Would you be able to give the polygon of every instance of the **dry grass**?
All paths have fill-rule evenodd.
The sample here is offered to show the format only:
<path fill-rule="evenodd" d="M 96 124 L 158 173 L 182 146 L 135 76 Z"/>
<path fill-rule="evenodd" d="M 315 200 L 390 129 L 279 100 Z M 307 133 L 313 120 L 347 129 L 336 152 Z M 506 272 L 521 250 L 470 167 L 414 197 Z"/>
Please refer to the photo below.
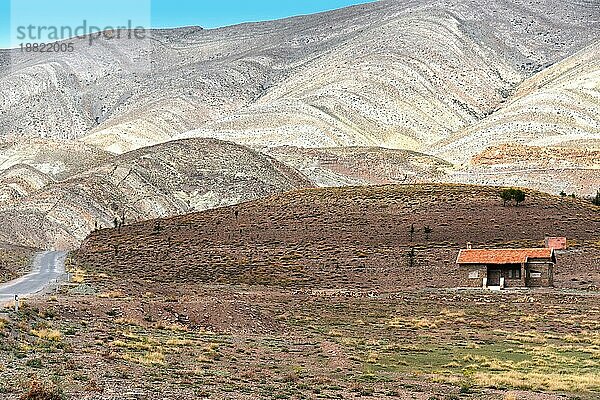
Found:
<path fill-rule="evenodd" d="M 507 371 L 498 373 L 476 373 L 474 376 L 474 382 L 480 386 L 502 388 L 517 388 L 527 390 L 539 390 L 560 391 L 577 392 L 596 391 L 600 390 L 600 373 L 565 374 L 551 373 L 552 374 L 538 373 L 524 373 L 516 371 Z"/>
<path fill-rule="evenodd" d="M 125 298 L 127 296 L 121 291 L 117 291 L 119 290 L 115 291 L 111 291 L 98 294 L 98 297 L 101 298 L 117 299 L 121 298 Z"/>
<path fill-rule="evenodd" d="M 141 355 L 133 355 L 127 354 L 121 357 L 125 360 L 134 362 L 149 366 L 157 365 L 161 366 L 166 364 L 165 357 L 163 353 L 156 351 L 149 351 Z"/>
<path fill-rule="evenodd" d="M 86 273 L 87 272 L 82 269 L 78 268 L 73 272 L 72 282 L 74 283 L 78 283 L 79 284 L 84 283 L 85 279 Z"/>
<path fill-rule="evenodd" d="M 39 338 L 39 339 L 57 342 L 60 342 L 62 338 L 62 335 L 60 331 L 51 329 L 41 329 L 39 330 L 31 330 L 31 334 Z"/>

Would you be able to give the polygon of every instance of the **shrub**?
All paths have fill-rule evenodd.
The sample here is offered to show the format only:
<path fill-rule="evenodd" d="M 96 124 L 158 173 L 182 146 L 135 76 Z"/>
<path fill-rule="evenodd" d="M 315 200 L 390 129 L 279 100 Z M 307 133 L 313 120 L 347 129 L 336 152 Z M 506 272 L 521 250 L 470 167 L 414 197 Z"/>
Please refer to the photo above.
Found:
<path fill-rule="evenodd" d="M 56 330 L 50 329 L 40 329 L 38 330 L 32 330 L 30 333 L 33 335 L 38 337 L 39 339 L 51 341 L 60 342 L 62 338 L 62 336 L 61 332 Z"/>
<path fill-rule="evenodd" d="M 507 203 L 511 201 L 515 202 L 516 206 L 525 201 L 526 197 L 525 192 L 519 189 L 511 188 L 507 188 L 509 189 L 504 189 L 500 192 L 500 196 L 504 203 L 503 205 L 506 206 Z"/>
<path fill-rule="evenodd" d="M 597 192 L 596 196 L 592 199 L 592 203 L 597 206 L 600 206 L 600 188 Z"/>
<path fill-rule="evenodd" d="M 64 394 L 60 388 L 56 386 L 45 384 L 38 381 L 33 381 L 30 385 L 28 392 L 21 396 L 20 400 L 65 400 L 66 398 Z"/>

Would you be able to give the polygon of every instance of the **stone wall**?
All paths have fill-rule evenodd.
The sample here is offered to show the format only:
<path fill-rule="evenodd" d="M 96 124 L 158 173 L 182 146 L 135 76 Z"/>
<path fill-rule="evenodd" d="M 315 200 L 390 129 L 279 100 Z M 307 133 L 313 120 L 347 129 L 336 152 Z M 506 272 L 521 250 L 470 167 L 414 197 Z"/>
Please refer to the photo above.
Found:
<path fill-rule="evenodd" d="M 527 287 L 553 287 L 553 263 L 536 263 L 534 264 L 528 264 L 527 269 Z M 541 274 L 538 277 L 537 273 Z"/>
<path fill-rule="evenodd" d="M 483 287 L 483 283 L 484 279 L 487 279 L 487 266 L 478 264 L 476 265 L 458 265 L 458 275 L 459 287 L 475 287 L 479 288 Z"/>

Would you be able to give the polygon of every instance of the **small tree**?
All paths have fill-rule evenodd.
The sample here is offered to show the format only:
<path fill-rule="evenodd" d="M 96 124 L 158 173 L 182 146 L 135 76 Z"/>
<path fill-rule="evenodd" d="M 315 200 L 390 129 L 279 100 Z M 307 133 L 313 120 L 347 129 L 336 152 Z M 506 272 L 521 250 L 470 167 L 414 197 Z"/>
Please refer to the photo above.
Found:
<path fill-rule="evenodd" d="M 430 240 L 430 236 L 433 230 L 430 226 L 426 226 L 424 229 L 425 237 L 428 242 Z"/>
<path fill-rule="evenodd" d="M 525 201 L 527 195 L 522 190 L 513 188 L 504 189 L 500 192 L 500 196 L 504 203 L 503 204 L 505 207 L 508 202 L 515 200 L 516 206 Z"/>
<path fill-rule="evenodd" d="M 520 203 L 524 202 L 526 198 L 526 194 L 522 190 L 516 189 L 514 192 L 514 193 L 513 197 L 515 201 L 517 206 L 519 206 Z"/>
<path fill-rule="evenodd" d="M 503 201 L 503 206 L 506 207 L 506 204 L 512 200 L 513 199 L 512 190 L 514 189 L 505 189 L 501 191 L 500 196 Z"/>
<path fill-rule="evenodd" d="M 409 267 L 411 270 L 414 266 L 415 260 L 415 249 L 413 248 L 411 248 L 408 254 Z"/>
<path fill-rule="evenodd" d="M 597 206 L 600 206 L 600 189 L 599 189 L 596 194 L 595 198 L 592 199 L 592 203 Z"/>
<path fill-rule="evenodd" d="M 415 232 L 415 228 L 414 224 L 415 223 L 411 224 L 410 229 L 410 241 L 413 242 Z"/>
<path fill-rule="evenodd" d="M 563 197 L 567 197 L 567 194 L 564 190 L 560 192 L 560 196 Z"/>

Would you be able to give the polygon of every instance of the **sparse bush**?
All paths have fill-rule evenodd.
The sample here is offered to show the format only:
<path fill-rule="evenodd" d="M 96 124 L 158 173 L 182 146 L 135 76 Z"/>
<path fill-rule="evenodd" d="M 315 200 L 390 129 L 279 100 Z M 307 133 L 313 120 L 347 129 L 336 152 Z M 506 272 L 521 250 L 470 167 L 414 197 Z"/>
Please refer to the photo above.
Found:
<path fill-rule="evenodd" d="M 592 199 L 592 203 L 597 206 L 600 206 L 600 188 L 597 192 L 596 196 Z"/>
<path fill-rule="evenodd" d="M 33 381 L 30 385 L 28 392 L 21 396 L 20 400 L 65 400 L 66 397 L 62 390 L 57 386 L 45 384 L 38 381 Z"/>
<path fill-rule="evenodd" d="M 424 229 L 425 237 L 428 242 L 430 240 L 430 236 L 433 231 L 433 230 L 430 226 L 426 226 Z"/>
<path fill-rule="evenodd" d="M 41 329 L 39 330 L 33 330 L 32 329 L 31 334 L 38 337 L 39 339 L 58 342 L 62 340 L 62 335 L 60 331 L 55 330 L 51 329 Z"/>
<path fill-rule="evenodd" d="M 500 196 L 503 201 L 503 205 L 506 206 L 508 202 L 514 201 L 517 207 L 518 205 L 526 200 L 526 196 L 525 192 L 520 189 L 511 188 L 507 189 L 503 189 L 500 193 Z"/>

